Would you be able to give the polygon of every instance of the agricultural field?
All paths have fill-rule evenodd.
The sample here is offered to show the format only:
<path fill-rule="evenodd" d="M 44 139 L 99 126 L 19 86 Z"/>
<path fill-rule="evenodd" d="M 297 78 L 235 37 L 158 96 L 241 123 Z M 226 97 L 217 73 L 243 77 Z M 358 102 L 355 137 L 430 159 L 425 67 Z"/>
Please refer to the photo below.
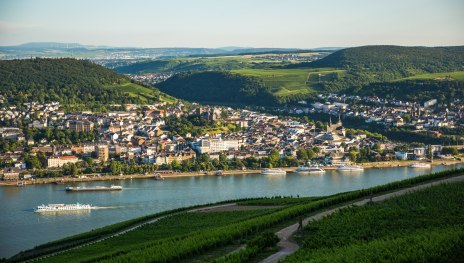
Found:
<path fill-rule="evenodd" d="M 216 228 L 239 222 L 245 220 L 258 216 L 271 213 L 272 209 L 259 209 L 255 210 L 241 211 L 219 212 L 210 213 L 200 212 L 187 212 L 171 216 L 152 224 L 146 225 L 136 230 L 120 236 L 101 242 L 65 253 L 51 258 L 44 262 L 69 262 L 79 258 L 80 261 L 94 261 L 105 258 L 103 251 L 111 251 L 107 254 L 124 254 L 137 249 L 142 249 L 146 246 L 155 246 L 168 241 L 179 241 L 198 231 L 211 231 Z"/>
<path fill-rule="evenodd" d="M 250 69 L 232 70 L 231 72 L 247 76 L 259 78 L 266 86 L 270 87 L 274 95 L 279 96 L 288 96 L 298 94 L 306 95 L 312 93 L 316 89 L 316 85 L 321 82 L 330 81 L 343 77 L 346 71 L 342 70 L 329 68 L 323 69 L 311 69 L 300 68 L 296 69 Z"/>
<path fill-rule="evenodd" d="M 464 202 L 464 183 L 456 183 L 436 186 L 417 192 L 378 203 L 360 207 L 347 208 L 321 220 L 310 223 L 304 230 L 305 238 L 300 240 L 301 248 L 293 255 L 287 258 L 284 262 L 407 262 L 453 262 L 464 255 L 462 248 L 464 244 Z"/>
<path fill-rule="evenodd" d="M 442 80 L 451 80 L 464 81 L 464 71 L 455 71 L 453 72 L 433 73 L 425 74 L 421 74 L 406 78 L 398 79 L 401 80 L 419 80 L 423 79 Z"/>

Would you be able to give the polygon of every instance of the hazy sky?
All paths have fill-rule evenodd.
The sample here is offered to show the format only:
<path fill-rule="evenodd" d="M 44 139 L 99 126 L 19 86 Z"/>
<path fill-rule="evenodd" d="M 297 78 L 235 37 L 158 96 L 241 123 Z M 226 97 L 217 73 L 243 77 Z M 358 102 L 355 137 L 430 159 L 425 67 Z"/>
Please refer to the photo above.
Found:
<path fill-rule="evenodd" d="M 327 0 L 323 1 L 299 0 L 131 0 L 0 0 L 0 45 L 12 45 L 30 42 L 68 42 L 97 45 L 144 47 L 219 47 L 226 46 L 311 48 L 325 46 L 355 46 L 372 44 L 423 45 L 464 45 L 464 0 Z"/>

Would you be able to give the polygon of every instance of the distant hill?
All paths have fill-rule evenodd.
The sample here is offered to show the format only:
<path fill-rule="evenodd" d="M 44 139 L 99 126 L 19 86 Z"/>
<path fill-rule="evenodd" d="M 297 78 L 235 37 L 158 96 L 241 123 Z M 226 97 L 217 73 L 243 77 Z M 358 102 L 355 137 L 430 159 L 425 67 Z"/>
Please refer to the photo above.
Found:
<path fill-rule="evenodd" d="M 242 76 L 242 75 L 225 72 L 221 72 L 207 71 L 209 72 L 184 73 L 180 73 L 157 85 L 157 88 L 168 94 L 179 98 L 193 101 L 206 102 L 240 103 L 263 104 L 273 103 L 275 99 L 267 88 L 255 78 Z"/>
<path fill-rule="evenodd" d="M 464 47 L 434 47 L 368 46 L 339 50 L 319 60 L 307 63 L 295 63 L 276 67 L 272 65 L 248 66 L 244 67 L 245 63 L 221 63 L 228 67 L 219 69 L 234 73 L 234 79 L 243 78 L 245 83 L 251 80 L 260 84 L 259 88 L 269 94 L 266 104 L 295 102 L 302 99 L 309 99 L 318 93 L 332 92 L 365 95 L 375 95 L 385 97 L 419 101 L 435 98 L 444 103 L 450 102 L 450 95 L 461 96 L 464 89 Z M 197 78 L 193 83 L 191 78 L 208 75 L 186 74 L 172 82 L 162 83 L 159 87 L 170 94 L 192 100 L 212 100 L 229 102 L 238 101 L 230 93 L 234 87 L 228 87 L 228 92 L 221 92 L 222 81 L 228 81 L 227 78 L 215 78 L 213 86 L 203 77 L 200 83 Z M 190 69 L 201 70 L 213 70 L 219 63 L 199 64 L 188 62 Z M 194 82 L 201 92 L 185 95 L 182 86 L 192 86 Z M 266 103 L 260 98 L 250 99 L 254 94 L 246 94 L 246 98 L 252 103 Z M 147 62 L 146 66 L 152 68 L 157 62 Z M 204 87 L 208 87 L 216 93 L 210 95 Z M 224 76 L 224 72 L 216 76 Z M 235 66 L 243 68 L 236 70 Z M 183 92 L 177 93 L 176 89 Z"/>
<path fill-rule="evenodd" d="M 6 98 L 8 104 L 13 105 L 21 105 L 22 103 L 36 101 L 42 102 L 53 101 L 58 101 L 70 108 L 79 108 L 90 107 L 95 109 L 111 103 L 139 103 L 157 99 L 156 95 L 159 91 L 141 86 L 131 82 L 127 77 L 118 74 L 108 69 L 88 61 L 63 58 L 65 59 L 38 59 L 16 60 L 6 60 L 0 61 L 0 95 Z M 136 93 L 132 92 L 137 89 Z"/>
<path fill-rule="evenodd" d="M 464 70 L 464 46 L 448 47 L 414 47 L 392 46 L 363 46 L 340 50 L 329 55 L 319 60 L 309 63 L 302 63 L 292 66 L 297 67 L 310 67 L 319 68 L 323 67 L 348 69 L 352 71 L 385 72 L 389 72 L 390 77 L 406 77 L 422 73 L 427 73 L 457 71 Z M 386 73 L 379 77 L 388 77 Z"/>

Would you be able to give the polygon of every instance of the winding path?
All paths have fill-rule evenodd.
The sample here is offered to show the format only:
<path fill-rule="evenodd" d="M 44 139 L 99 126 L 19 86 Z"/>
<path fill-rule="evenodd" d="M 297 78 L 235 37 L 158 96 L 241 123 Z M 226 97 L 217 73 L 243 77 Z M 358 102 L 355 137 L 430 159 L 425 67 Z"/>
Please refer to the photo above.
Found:
<path fill-rule="evenodd" d="M 290 238 L 298 229 L 299 223 L 294 224 L 280 230 L 276 234 L 280 240 L 278 243 L 280 250 L 261 261 L 263 263 L 275 263 L 298 250 L 299 249 L 299 245 L 289 240 Z M 394 197 L 399 196 L 419 190 L 440 184 L 445 183 L 450 183 L 455 182 L 464 181 L 464 175 L 460 175 L 462 176 L 453 177 L 427 183 L 396 191 L 390 193 L 384 194 L 379 195 L 372 198 L 372 202 L 377 202 L 385 200 Z M 352 206 L 361 206 L 366 204 L 371 201 L 369 197 L 346 205 L 321 212 L 307 218 L 303 219 L 303 225 L 307 225 L 311 221 L 318 220 L 324 217 L 332 214 L 338 211 L 338 210 Z"/>

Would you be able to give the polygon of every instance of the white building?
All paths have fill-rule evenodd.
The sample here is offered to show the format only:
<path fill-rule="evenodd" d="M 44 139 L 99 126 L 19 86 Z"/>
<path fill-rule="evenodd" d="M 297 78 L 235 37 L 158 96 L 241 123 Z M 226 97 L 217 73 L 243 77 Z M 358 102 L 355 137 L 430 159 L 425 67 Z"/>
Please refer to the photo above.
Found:
<path fill-rule="evenodd" d="M 195 150 L 199 151 L 200 154 L 205 153 L 214 153 L 226 151 L 231 150 L 238 150 L 239 148 L 239 144 L 238 140 L 230 140 L 214 139 L 210 139 L 206 140 L 205 139 L 192 143 L 192 146 Z"/>
<path fill-rule="evenodd" d="M 432 106 L 436 104 L 437 103 L 437 99 L 431 99 L 431 100 L 424 102 L 424 107 L 427 108 Z"/>
<path fill-rule="evenodd" d="M 76 163 L 80 160 L 75 156 L 60 156 L 58 157 L 53 157 L 48 159 L 48 167 L 60 167 L 68 163 Z"/>

